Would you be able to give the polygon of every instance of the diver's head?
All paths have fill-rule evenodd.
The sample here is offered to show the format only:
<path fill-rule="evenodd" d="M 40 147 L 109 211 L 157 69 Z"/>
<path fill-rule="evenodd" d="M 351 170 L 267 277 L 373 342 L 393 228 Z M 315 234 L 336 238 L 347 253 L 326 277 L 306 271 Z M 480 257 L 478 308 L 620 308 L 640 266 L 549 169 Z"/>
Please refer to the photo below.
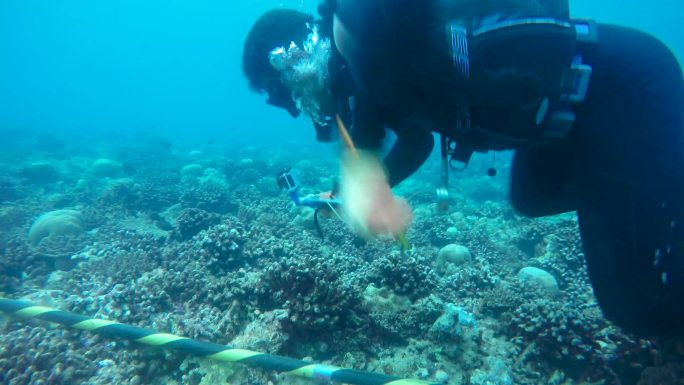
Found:
<path fill-rule="evenodd" d="M 267 103 L 285 109 L 295 118 L 302 111 L 312 119 L 317 130 L 317 138 L 321 141 L 330 141 L 330 135 L 321 135 L 317 127 L 329 125 L 337 109 L 337 103 L 330 90 L 330 79 L 329 62 L 332 52 L 332 44 L 330 38 L 322 36 L 319 32 L 319 25 L 314 21 L 312 16 L 296 11 L 284 10 L 270 11 L 260 18 L 250 32 L 246 41 L 243 65 L 245 73 L 250 81 L 251 88 L 258 91 L 266 91 L 268 95 Z"/>
<path fill-rule="evenodd" d="M 243 61 L 243 71 L 248 79 L 250 88 L 258 92 L 266 92 L 268 96 L 267 103 L 284 109 L 294 117 L 298 116 L 300 111 L 292 97 L 292 91 L 287 88 L 281 80 L 281 73 L 271 64 L 270 55 L 271 51 L 279 47 L 288 47 L 291 43 L 304 41 L 311 32 L 309 26 L 314 20 L 313 16 L 299 11 L 286 9 L 278 9 L 267 12 L 258 19 L 249 32 L 244 44 Z"/>

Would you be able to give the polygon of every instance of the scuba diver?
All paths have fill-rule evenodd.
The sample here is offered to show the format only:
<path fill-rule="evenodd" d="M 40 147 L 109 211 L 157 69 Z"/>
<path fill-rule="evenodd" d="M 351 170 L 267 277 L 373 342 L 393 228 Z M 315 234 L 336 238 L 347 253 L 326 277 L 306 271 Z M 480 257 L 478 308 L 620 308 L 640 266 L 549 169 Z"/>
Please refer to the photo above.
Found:
<path fill-rule="evenodd" d="M 354 83 L 347 65 L 338 53 L 332 38 L 334 9 L 338 3 L 334 0 L 323 0 L 318 7 L 319 19 L 300 11 L 288 9 L 277 9 L 265 13 L 254 23 L 245 40 L 242 63 L 243 71 L 252 90 L 267 95 L 266 104 L 286 110 L 294 119 L 303 112 L 312 120 L 318 142 L 330 142 L 336 139 L 335 132 L 340 131 L 342 136 L 347 135 L 345 130 L 338 127 L 352 124 L 352 107 L 354 103 Z M 360 234 L 370 238 L 379 233 L 392 233 L 404 249 L 408 246 L 403 233 L 412 216 L 407 204 L 402 199 L 395 199 L 388 188 L 380 192 L 381 200 L 396 204 L 401 210 L 389 210 L 379 206 L 372 218 L 378 220 L 373 223 L 360 225 L 360 220 L 345 221 Z M 432 140 L 428 144 L 418 132 L 412 139 L 412 132 L 407 130 L 395 144 L 395 148 L 421 147 L 420 153 L 431 150 Z M 357 217 L 365 212 L 369 202 L 364 196 L 352 194 L 353 205 L 346 205 L 346 217 Z M 391 156 L 400 152 L 392 151 L 385 161 L 399 165 L 398 170 L 414 162 L 408 157 Z M 356 183 L 351 183 L 345 191 L 361 191 Z M 335 125 L 335 118 L 340 119 L 340 124 Z M 358 182 L 361 178 L 349 178 Z"/>
<path fill-rule="evenodd" d="M 267 94 L 267 104 L 286 110 L 294 119 L 303 112 L 311 119 L 316 132 L 316 139 L 320 142 L 332 142 L 335 138 L 336 127 L 334 119 L 336 114 L 348 122 L 351 116 L 352 82 L 348 71 L 340 56 L 336 52 L 332 38 L 332 6 L 334 2 L 330 1 L 321 3 L 319 12 L 330 16 L 316 20 L 313 16 L 296 10 L 286 9 L 278 9 L 267 12 L 256 21 L 249 32 L 244 44 L 242 66 L 250 87 L 253 91 Z"/>
<path fill-rule="evenodd" d="M 390 189 L 420 168 L 434 147 L 433 132 L 440 134 L 443 165 L 466 165 L 474 151 L 515 150 L 509 195 L 514 208 L 524 216 L 538 217 L 576 211 L 590 279 L 603 315 L 628 331 L 642 335 L 677 336 L 684 334 L 684 79 L 677 60 L 663 43 L 644 33 L 624 27 L 570 19 L 566 0 L 340 0 L 327 3 L 332 11 L 331 59 L 347 71 L 345 90 L 352 90 L 351 136 L 364 161 L 344 160 L 341 196 L 346 208 L 362 202 L 351 219 L 365 232 L 399 231 L 408 224 L 402 201 L 394 199 Z M 398 137 L 383 161 L 378 156 L 387 127 Z M 286 77 L 282 67 L 274 73 L 281 83 Z M 297 90 L 289 89 L 286 95 L 295 100 Z M 378 212 L 389 213 L 382 219 L 378 220 Z M 279 43 L 284 47 L 296 38 Z"/>
<path fill-rule="evenodd" d="M 466 163 L 474 151 L 515 149 L 510 193 L 513 206 L 523 215 L 536 217 L 576 211 L 591 283 L 604 315 L 628 331 L 650 335 L 681 335 L 684 329 L 684 80 L 677 60 L 663 44 L 651 36 L 629 28 L 570 19 L 567 7 L 552 8 L 560 2 L 408 0 L 400 2 L 388 0 L 339 0 L 334 19 L 334 37 L 338 50 L 350 69 L 356 88 L 352 136 L 358 147 L 376 151 L 382 142 L 385 126 L 393 128 L 400 140 L 405 130 L 429 143 L 435 131 L 454 141 L 455 145 L 441 146 L 454 162 Z M 399 182 L 421 165 L 430 151 L 408 142 L 396 150 L 399 165 L 386 160 L 389 186 Z M 366 190 L 377 188 L 366 183 Z"/>

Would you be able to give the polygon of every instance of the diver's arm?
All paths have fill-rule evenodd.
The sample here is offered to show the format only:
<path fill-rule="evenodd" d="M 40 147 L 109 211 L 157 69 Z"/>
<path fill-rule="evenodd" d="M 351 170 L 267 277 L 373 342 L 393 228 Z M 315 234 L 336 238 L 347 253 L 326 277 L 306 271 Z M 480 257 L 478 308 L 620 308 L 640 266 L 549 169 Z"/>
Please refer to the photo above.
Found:
<path fill-rule="evenodd" d="M 358 149 L 376 152 L 380 150 L 385 134 L 385 128 L 383 122 L 377 115 L 376 111 L 371 104 L 365 101 L 360 97 L 356 96 L 351 113 L 352 117 L 352 125 L 350 135 L 354 144 Z"/>
<path fill-rule="evenodd" d="M 392 194 L 387 167 L 381 160 L 378 153 L 385 133 L 382 121 L 373 114 L 373 109 L 366 110 L 357 104 L 354 109 L 354 123 L 352 131 L 352 138 L 358 151 L 347 151 L 342 154 L 342 180 L 341 197 L 344 204 L 344 210 L 347 224 L 355 230 L 357 234 L 367 238 L 372 238 L 381 234 L 389 234 L 401 239 L 412 219 L 411 208 L 405 200 L 396 197 Z M 400 141 L 392 150 L 399 156 L 404 152 L 396 149 L 409 149 L 407 141 Z M 401 175 L 398 170 L 404 169 L 401 167 L 396 170 L 397 175 Z"/>
<path fill-rule="evenodd" d="M 424 163 L 431 153 L 434 146 L 434 139 L 431 132 L 415 129 L 408 129 L 397 131 L 397 139 L 384 161 L 388 173 L 390 186 L 394 187 L 415 172 Z"/>
<path fill-rule="evenodd" d="M 434 145 L 434 139 L 431 132 L 412 128 L 394 129 L 397 139 L 384 160 L 390 186 L 395 186 L 415 172 L 425 161 L 431 153 Z M 379 151 L 385 135 L 385 128 L 381 121 L 374 112 L 371 105 L 364 103 L 356 103 L 353 113 L 353 126 L 351 134 L 353 142 L 357 148 L 374 152 Z"/>

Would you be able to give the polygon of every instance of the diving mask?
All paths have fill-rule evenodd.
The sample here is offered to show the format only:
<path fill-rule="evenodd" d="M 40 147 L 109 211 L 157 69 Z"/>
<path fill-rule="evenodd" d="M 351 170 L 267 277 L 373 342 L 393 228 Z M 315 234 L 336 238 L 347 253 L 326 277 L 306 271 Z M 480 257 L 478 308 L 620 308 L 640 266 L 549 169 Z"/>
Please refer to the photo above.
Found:
<path fill-rule="evenodd" d="M 316 124 L 323 125 L 329 123 L 330 117 L 334 115 L 336 108 L 335 100 L 329 90 L 329 76 L 328 62 L 331 56 L 332 48 L 330 38 L 321 38 L 317 27 L 308 25 L 311 32 L 301 46 L 292 41 L 287 48 L 281 46 L 271 51 L 269 55 L 270 64 L 280 73 L 280 81 L 291 93 L 292 98 L 298 108 L 310 116 Z"/>

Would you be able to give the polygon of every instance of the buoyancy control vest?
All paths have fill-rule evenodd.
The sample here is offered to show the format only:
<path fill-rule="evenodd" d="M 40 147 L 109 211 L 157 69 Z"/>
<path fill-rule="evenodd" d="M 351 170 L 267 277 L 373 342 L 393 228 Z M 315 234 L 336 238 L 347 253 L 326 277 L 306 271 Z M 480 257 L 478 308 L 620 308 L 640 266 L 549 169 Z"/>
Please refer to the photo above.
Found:
<path fill-rule="evenodd" d="M 567 0 L 421 0 L 403 1 L 381 0 L 342 0 L 337 15 L 354 34 L 360 47 L 352 69 L 358 93 L 371 108 L 390 128 L 430 127 L 449 139 L 450 158 L 467 164 L 473 151 L 513 149 L 542 138 L 563 138 L 574 122 L 572 104 L 582 102 L 587 89 L 592 69 L 582 62 L 582 47 L 596 40 L 596 25 L 591 22 L 570 20 Z"/>
<path fill-rule="evenodd" d="M 448 11 L 441 12 L 446 18 L 444 24 L 455 78 L 461 79 L 465 102 L 458 105 L 458 117 L 454 123 L 440 129 L 440 133 L 447 138 L 442 141 L 442 150 L 448 152 L 450 165 L 466 165 L 474 151 L 513 149 L 544 139 L 552 140 L 566 137 L 575 121 L 573 105 L 584 101 L 593 69 L 582 61 L 582 52 L 597 41 L 598 35 L 595 22 L 585 20 L 570 20 L 566 0 L 546 0 L 547 12 L 532 17 L 498 14 L 474 18 L 451 18 Z"/>

